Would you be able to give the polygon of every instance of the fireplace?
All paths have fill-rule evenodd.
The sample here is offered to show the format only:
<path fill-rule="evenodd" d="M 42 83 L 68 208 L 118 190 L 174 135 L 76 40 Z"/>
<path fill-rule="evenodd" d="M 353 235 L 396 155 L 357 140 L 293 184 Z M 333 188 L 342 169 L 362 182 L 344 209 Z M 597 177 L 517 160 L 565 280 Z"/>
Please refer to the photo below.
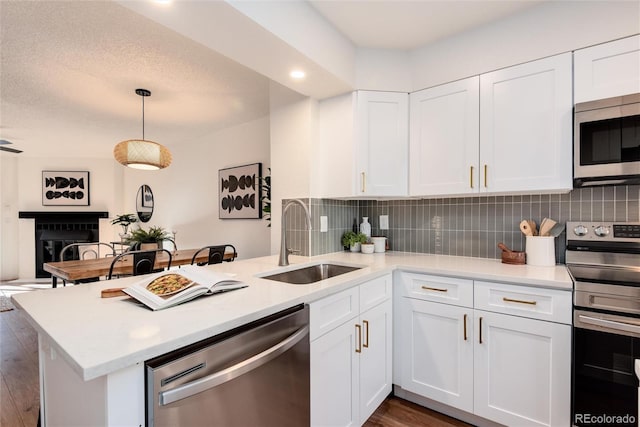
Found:
<path fill-rule="evenodd" d="M 43 270 L 43 264 L 48 262 L 59 261 L 59 254 L 63 247 L 72 243 L 99 242 L 99 218 L 108 218 L 108 212 L 39 212 L 19 212 L 19 218 L 35 218 L 35 269 L 37 278 L 51 277 L 49 273 Z"/>

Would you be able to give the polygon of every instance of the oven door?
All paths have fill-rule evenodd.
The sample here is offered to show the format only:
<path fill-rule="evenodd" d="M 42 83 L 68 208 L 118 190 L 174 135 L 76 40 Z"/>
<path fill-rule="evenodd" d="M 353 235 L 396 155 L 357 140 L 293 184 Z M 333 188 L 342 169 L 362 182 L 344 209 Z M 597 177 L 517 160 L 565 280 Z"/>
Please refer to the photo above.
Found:
<path fill-rule="evenodd" d="M 596 180 L 609 179 L 627 183 L 631 180 L 640 180 L 640 103 L 624 105 L 579 112 L 575 112 L 574 131 L 574 175 L 576 184 L 585 183 L 592 179 Z"/>
<path fill-rule="evenodd" d="M 573 411 L 573 425 L 578 426 L 622 426 L 629 427 L 638 425 L 638 390 L 639 382 L 634 370 L 635 359 L 640 358 L 640 317 L 624 316 L 576 309 L 574 313 Z"/>

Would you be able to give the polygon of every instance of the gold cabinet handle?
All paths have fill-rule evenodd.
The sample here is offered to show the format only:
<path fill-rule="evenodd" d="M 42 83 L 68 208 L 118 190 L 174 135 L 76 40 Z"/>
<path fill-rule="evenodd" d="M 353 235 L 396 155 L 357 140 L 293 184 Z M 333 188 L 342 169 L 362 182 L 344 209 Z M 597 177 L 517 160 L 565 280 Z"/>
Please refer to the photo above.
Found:
<path fill-rule="evenodd" d="M 448 289 L 438 288 L 429 287 L 425 286 L 421 286 L 422 289 L 427 290 L 435 291 L 440 292 L 448 292 Z"/>
<path fill-rule="evenodd" d="M 362 351 L 362 339 L 361 326 L 358 324 L 355 325 L 357 332 L 357 346 L 355 350 L 356 353 L 361 353 Z"/>
<path fill-rule="evenodd" d="M 367 320 L 363 320 L 363 323 L 365 331 L 365 337 L 363 345 L 364 348 L 368 348 L 369 346 L 369 323 Z"/>
<path fill-rule="evenodd" d="M 464 340 L 467 341 L 467 314 L 464 314 L 463 323 L 464 321 L 463 333 L 464 331 Z"/>
<path fill-rule="evenodd" d="M 484 187 L 487 188 L 487 169 L 488 167 L 485 163 L 484 168 Z"/>
<path fill-rule="evenodd" d="M 473 175 L 474 167 L 472 166 L 470 166 L 470 188 L 474 188 L 473 179 Z"/>
<path fill-rule="evenodd" d="M 508 302 L 524 304 L 531 305 L 536 305 L 537 303 L 537 301 L 533 300 L 535 301 L 522 300 L 507 298 L 508 297 L 504 297 L 502 298 L 504 302 Z"/>
<path fill-rule="evenodd" d="M 365 193 L 366 189 L 366 177 L 365 172 L 361 172 L 361 192 L 364 193 Z"/>
<path fill-rule="evenodd" d="M 482 317 L 479 317 L 479 344 L 481 344 L 483 343 L 482 338 Z"/>

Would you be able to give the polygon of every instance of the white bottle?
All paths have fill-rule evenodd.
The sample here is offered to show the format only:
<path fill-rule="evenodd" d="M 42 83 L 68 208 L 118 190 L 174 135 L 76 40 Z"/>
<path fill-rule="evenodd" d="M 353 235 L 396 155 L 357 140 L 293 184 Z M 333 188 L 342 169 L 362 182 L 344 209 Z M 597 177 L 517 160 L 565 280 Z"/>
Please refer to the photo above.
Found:
<path fill-rule="evenodd" d="M 368 221 L 368 217 L 363 217 L 363 221 L 360 225 L 360 233 L 364 234 L 367 238 L 367 242 L 370 242 L 371 238 L 371 226 L 369 222 Z"/>

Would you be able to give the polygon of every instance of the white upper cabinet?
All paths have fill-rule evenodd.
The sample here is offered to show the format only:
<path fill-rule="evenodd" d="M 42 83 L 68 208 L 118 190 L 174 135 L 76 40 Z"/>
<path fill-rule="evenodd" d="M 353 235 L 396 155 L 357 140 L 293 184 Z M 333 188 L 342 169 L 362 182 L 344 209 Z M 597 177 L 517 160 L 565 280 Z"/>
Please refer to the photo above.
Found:
<path fill-rule="evenodd" d="M 570 52 L 480 75 L 480 191 L 493 193 L 535 191 L 569 191 L 572 187 L 572 62 Z"/>
<path fill-rule="evenodd" d="M 470 78 L 415 92 L 410 95 L 410 195 L 435 195 L 471 193 L 478 188 L 479 176 L 478 164 L 479 154 L 479 76 Z"/>
<path fill-rule="evenodd" d="M 364 91 L 357 91 L 352 93 L 321 101 L 318 105 L 318 143 L 314 153 L 313 190 L 313 197 L 388 196 L 408 196 L 408 155 L 409 97 L 408 93 Z"/>
<path fill-rule="evenodd" d="M 379 196 L 399 196 L 408 195 L 408 152 L 409 100 L 408 93 L 358 91 L 355 127 L 356 149 L 356 167 L 358 175 L 358 186 L 356 195 Z"/>
<path fill-rule="evenodd" d="M 606 98 L 631 94 L 640 92 L 640 35 L 634 36 L 574 51 L 574 67 L 575 103 L 579 103 Z"/>
<path fill-rule="evenodd" d="M 569 191 L 572 187 L 572 61 L 570 52 L 427 89 L 411 94 L 410 151 L 410 196 L 425 196 L 489 193 L 536 192 Z"/>

